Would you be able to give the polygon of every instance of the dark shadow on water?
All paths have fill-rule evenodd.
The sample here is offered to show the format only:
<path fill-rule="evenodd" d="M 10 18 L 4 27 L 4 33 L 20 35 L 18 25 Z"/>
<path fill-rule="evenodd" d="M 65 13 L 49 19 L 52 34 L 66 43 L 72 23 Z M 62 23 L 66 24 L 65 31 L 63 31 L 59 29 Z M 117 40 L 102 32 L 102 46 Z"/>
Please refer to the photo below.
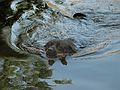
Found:
<path fill-rule="evenodd" d="M 0 36 L 0 56 L 5 57 L 15 57 L 19 58 L 26 57 L 26 55 L 18 53 L 19 52 L 16 52 L 9 47 L 2 39 Z"/>

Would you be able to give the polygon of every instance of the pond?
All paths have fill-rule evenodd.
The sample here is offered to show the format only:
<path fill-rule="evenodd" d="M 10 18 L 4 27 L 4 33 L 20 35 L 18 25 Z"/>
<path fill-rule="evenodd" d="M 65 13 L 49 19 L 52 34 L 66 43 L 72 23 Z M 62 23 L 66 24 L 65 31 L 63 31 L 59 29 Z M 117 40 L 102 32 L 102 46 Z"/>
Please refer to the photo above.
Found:
<path fill-rule="evenodd" d="M 120 5 L 120 0 L 90 0 L 92 1 L 84 0 L 49 0 L 51 1 L 45 0 L 49 8 L 39 12 L 35 14 L 34 10 L 26 10 L 18 20 L 13 23 L 11 27 L 9 26 L 5 26 L 0 33 L 0 81 L 1 82 L 0 87 L 1 90 L 43 90 L 81 90 L 79 89 L 86 90 L 120 90 L 120 70 L 119 72 L 120 64 L 120 9 L 119 11 Z M 76 45 L 77 53 L 66 57 L 67 65 L 63 65 L 60 60 L 56 60 L 52 66 L 48 64 L 48 60 L 39 56 L 37 50 L 44 47 L 47 42 L 54 39 L 58 39 L 63 40 L 67 38 L 71 38 L 75 40 L 74 44 Z M 85 15 L 85 19 L 81 19 L 79 16 L 76 18 L 71 17 L 77 13 Z M 34 47 L 32 51 L 28 51 L 28 46 Z M 25 49 L 22 45 L 26 45 Z M 11 4 L 14 5 L 14 2 Z M 8 31 L 10 32 L 8 35 Z"/>

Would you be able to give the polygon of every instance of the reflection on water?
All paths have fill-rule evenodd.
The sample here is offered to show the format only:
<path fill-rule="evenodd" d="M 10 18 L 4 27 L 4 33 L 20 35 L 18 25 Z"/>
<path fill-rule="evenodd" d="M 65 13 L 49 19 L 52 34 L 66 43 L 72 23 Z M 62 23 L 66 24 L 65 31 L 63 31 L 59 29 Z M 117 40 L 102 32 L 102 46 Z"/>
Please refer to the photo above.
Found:
<path fill-rule="evenodd" d="M 52 90 L 52 89 L 48 83 L 45 81 L 48 79 L 52 76 L 52 70 L 46 66 L 46 63 L 45 63 L 39 59 L 34 57 L 28 58 L 24 60 L 25 59 L 18 59 L 14 58 L 4 59 L 0 58 L 0 81 L 1 83 L 0 88 L 2 88 L 6 90 L 11 89 L 9 90 L 18 89 L 26 89 L 24 90 L 29 89 L 39 89 L 39 88 L 43 90 Z"/>
<path fill-rule="evenodd" d="M 54 90 L 75 90 L 94 90 L 119 90 L 120 86 L 119 87 L 120 79 L 120 70 L 119 72 L 120 64 L 120 55 L 118 54 L 119 55 L 114 55 L 107 57 L 98 59 L 94 59 L 82 60 L 81 59 L 77 60 L 72 60 L 70 59 L 68 63 L 68 66 L 64 66 L 59 63 L 61 62 L 56 62 L 53 67 L 54 69 L 53 73 L 53 77 L 56 79 L 70 79 L 72 80 L 72 84 L 68 85 L 56 85 L 58 86 L 54 87 Z"/>
<path fill-rule="evenodd" d="M 119 90 L 120 86 L 119 87 L 120 79 L 120 70 L 119 72 L 120 64 L 120 60 L 119 62 L 120 54 L 120 14 L 119 9 L 120 5 L 118 4 L 119 0 L 114 1 L 112 0 L 101 2 L 104 0 L 96 0 L 88 1 L 86 0 L 79 2 L 79 0 L 72 0 L 66 0 L 66 3 L 62 2 L 65 7 L 72 13 L 80 12 L 84 12 L 87 16 L 87 20 L 81 20 L 73 19 L 66 17 L 62 15 L 55 16 L 55 18 L 51 18 L 51 14 L 58 15 L 53 13 L 49 10 L 42 13 L 45 19 L 45 23 L 36 16 L 34 14 L 33 17 L 34 18 L 41 22 L 35 25 L 39 25 L 36 30 L 36 26 L 35 27 L 36 31 L 31 30 L 30 35 L 32 40 L 37 42 L 33 43 L 38 47 L 45 44 L 49 40 L 57 37 L 58 38 L 63 39 L 67 37 L 71 37 L 75 39 L 77 43 L 76 44 L 78 47 L 83 45 L 87 48 L 78 48 L 79 51 L 80 52 L 70 57 L 67 57 L 68 65 L 66 66 L 62 65 L 58 59 L 55 63 L 51 68 L 47 63 L 49 63 L 44 59 L 43 59 L 38 56 L 30 54 L 25 54 L 27 55 L 17 53 L 12 49 L 9 46 L 1 37 L 2 32 L 0 30 L 0 87 L 4 90 L 9 90 L 20 89 L 27 90 L 25 89 L 32 90 L 69 90 L 81 90 L 79 89 L 86 90 Z M 16 35 L 25 30 L 17 29 L 18 31 L 11 29 L 17 33 L 12 33 Z M 28 25 L 28 28 L 30 28 L 28 24 L 29 20 L 23 25 Z M 41 27 L 41 23 L 45 24 L 46 23 L 45 27 Z M 12 38 L 13 42 L 11 43 L 15 44 L 14 40 Z M 51 30 L 54 33 L 50 33 Z M 22 24 L 25 22 L 23 20 Z M 16 24 L 14 23 L 13 27 Z M 32 22 L 32 20 L 29 21 Z"/>

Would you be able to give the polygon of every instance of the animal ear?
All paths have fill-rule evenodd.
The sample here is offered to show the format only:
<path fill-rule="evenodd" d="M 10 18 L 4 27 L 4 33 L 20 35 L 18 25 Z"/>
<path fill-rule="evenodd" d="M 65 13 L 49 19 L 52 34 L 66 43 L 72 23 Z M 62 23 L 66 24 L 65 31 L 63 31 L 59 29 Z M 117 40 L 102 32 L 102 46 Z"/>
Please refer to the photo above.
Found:
<path fill-rule="evenodd" d="M 48 60 L 48 64 L 52 66 L 55 62 L 54 60 Z"/>

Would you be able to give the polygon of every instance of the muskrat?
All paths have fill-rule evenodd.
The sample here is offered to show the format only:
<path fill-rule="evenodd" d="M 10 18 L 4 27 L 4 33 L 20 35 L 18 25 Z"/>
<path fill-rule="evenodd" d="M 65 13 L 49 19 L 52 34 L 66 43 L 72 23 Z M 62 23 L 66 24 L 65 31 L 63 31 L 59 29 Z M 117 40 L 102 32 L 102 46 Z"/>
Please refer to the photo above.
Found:
<path fill-rule="evenodd" d="M 76 49 L 74 44 L 73 41 L 75 41 L 69 38 L 68 39 L 60 40 L 56 39 L 52 40 L 45 44 L 47 45 L 43 46 L 45 47 L 46 55 L 49 59 L 49 61 L 48 61 L 50 65 L 54 64 L 55 61 L 54 60 L 50 60 L 53 59 L 58 58 L 61 62 L 62 64 L 67 65 L 66 58 L 66 56 L 70 55 L 74 55 L 72 54 L 76 53 Z"/>

